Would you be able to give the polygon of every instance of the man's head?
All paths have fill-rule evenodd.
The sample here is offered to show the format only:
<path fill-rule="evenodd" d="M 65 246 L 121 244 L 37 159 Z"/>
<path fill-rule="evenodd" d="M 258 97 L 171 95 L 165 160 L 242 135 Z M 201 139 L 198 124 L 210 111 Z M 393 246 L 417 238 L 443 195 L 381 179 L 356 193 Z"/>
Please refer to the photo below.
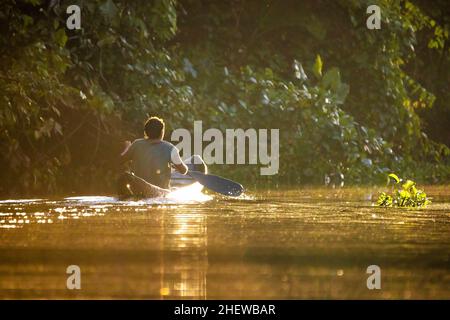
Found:
<path fill-rule="evenodd" d="M 148 139 L 163 139 L 165 128 L 165 124 L 163 120 L 157 117 L 154 116 L 149 118 L 146 122 L 144 127 L 144 131 Z"/>

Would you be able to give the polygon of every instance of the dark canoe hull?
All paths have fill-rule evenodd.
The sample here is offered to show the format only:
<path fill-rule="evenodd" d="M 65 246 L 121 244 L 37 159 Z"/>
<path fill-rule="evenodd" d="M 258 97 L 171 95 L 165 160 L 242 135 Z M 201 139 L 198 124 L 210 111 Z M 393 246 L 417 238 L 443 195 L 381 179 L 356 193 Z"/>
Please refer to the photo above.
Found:
<path fill-rule="evenodd" d="M 148 182 L 132 173 L 127 172 L 123 173 L 119 179 L 118 186 L 118 198 L 122 199 L 137 198 L 148 198 L 161 197 L 167 195 L 171 190 L 161 188 Z"/>
<path fill-rule="evenodd" d="M 123 200 L 135 200 L 152 198 L 165 197 L 172 191 L 186 187 L 190 186 L 197 181 L 185 176 L 173 175 L 170 183 L 171 187 L 170 189 L 164 189 L 150 183 L 130 173 L 126 173 L 126 178 L 119 183 L 122 184 L 121 188 L 123 191 L 118 193 L 118 199 Z"/>
<path fill-rule="evenodd" d="M 179 188 L 191 185 L 196 182 L 193 178 L 188 175 L 184 175 L 172 170 L 170 183 L 171 189 L 164 189 L 152 184 L 137 176 L 128 172 L 123 174 L 119 180 L 118 193 L 118 199 L 135 199 L 150 198 L 163 197 L 170 193 L 175 188 Z M 188 166 L 189 170 L 196 170 L 205 173 L 207 172 L 207 166 L 199 156 L 195 155 L 185 160 L 186 165 Z M 193 164 L 196 157 L 199 164 Z"/>

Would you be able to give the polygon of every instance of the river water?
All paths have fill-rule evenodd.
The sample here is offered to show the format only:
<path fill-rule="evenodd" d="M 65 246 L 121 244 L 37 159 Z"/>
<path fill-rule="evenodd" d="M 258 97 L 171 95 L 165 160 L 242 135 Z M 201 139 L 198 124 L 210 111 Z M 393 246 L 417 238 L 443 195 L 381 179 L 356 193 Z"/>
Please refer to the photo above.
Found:
<path fill-rule="evenodd" d="M 215 195 L 194 195 L 195 191 L 165 199 L 131 202 L 121 202 L 111 197 L 79 197 L 52 199 L 0 200 L 0 298 L 41 299 L 224 299 L 303 299 L 308 298 L 341 299 L 450 298 L 450 186 L 424 186 L 427 193 L 433 197 L 433 203 L 423 210 L 385 209 L 372 206 L 381 188 L 309 188 L 255 191 L 236 199 L 228 199 Z M 65 271 L 70 264 L 80 266 L 81 290 L 68 290 L 66 284 L 69 275 Z M 381 289 L 368 290 L 366 268 L 375 264 L 381 269 Z"/>

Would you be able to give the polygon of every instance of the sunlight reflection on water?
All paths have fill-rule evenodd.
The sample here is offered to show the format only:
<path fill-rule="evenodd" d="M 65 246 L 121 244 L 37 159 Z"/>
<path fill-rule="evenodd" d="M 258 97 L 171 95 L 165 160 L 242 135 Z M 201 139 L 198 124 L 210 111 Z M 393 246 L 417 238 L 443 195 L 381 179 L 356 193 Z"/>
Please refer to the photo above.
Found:
<path fill-rule="evenodd" d="M 53 217 L 60 220 L 69 219 L 77 219 L 84 217 L 102 216 L 109 212 L 111 207 L 119 207 L 116 211 L 121 211 L 128 207 L 135 207 L 134 212 L 143 211 L 147 211 L 147 206 L 157 206 L 162 209 L 168 206 L 184 205 L 188 204 L 201 203 L 212 200 L 213 197 L 202 192 L 203 186 L 198 183 L 185 187 L 176 189 L 165 197 L 138 200 L 122 201 L 115 197 L 107 196 L 84 196 L 66 197 L 63 201 L 42 199 L 9 199 L 0 201 L 0 208 L 7 212 L 0 212 L 0 228 L 21 228 L 24 224 L 35 223 L 53 223 Z M 40 210 L 44 206 L 48 206 L 47 211 L 33 211 L 34 208 Z"/>
<path fill-rule="evenodd" d="M 424 210 L 403 210 L 379 208 L 372 205 L 378 191 L 374 189 L 297 189 L 256 192 L 235 199 L 203 194 L 193 198 L 193 189 L 188 192 L 190 198 L 176 191 L 170 197 L 137 201 L 120 201 L 113 197 L 95 196 L 48 199 L 8 200 L 0 203 L 0 298 L 151 298 L 155 299 L 192 298 L 259 298 L 448 298 L 450 294 L 448 266 L 450 254 L 450 193 L 448 188 L 430 187 L 426 191 L 435 198 L 434 203 Z M 65 282 L 60 280 L 66 265 L 79 262 L 83 272 L 84 289 L 74 296 L 64 291 Z M 377 263 L 386 272 L 383 290 L 376 292 L 367 290 L 365 267 Z"/>

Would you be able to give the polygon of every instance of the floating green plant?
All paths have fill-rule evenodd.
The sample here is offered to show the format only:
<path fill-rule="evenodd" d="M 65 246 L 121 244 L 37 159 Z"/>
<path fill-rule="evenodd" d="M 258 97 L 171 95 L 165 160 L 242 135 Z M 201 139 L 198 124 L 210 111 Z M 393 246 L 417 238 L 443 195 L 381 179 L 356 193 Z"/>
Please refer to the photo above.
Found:
<path fill-rule="evenodd" d="M 392 190 L 390 195 L 384 192 L 381 193 L 377 201 L 377 205 L 383 207 L 410 207 L 414 208 L 419 207 L 424 207 L 431 202 L 424 191 L 416 188 L 416 183 L 411 180 L 407 180 L 403 184 L 402 182 L 404 181 L 394 174 L 388 174 L 388 183 L 394 182 L 394 186 Z M 400 189 L 394 187 L 401 185 L 401 189 Z"/>

